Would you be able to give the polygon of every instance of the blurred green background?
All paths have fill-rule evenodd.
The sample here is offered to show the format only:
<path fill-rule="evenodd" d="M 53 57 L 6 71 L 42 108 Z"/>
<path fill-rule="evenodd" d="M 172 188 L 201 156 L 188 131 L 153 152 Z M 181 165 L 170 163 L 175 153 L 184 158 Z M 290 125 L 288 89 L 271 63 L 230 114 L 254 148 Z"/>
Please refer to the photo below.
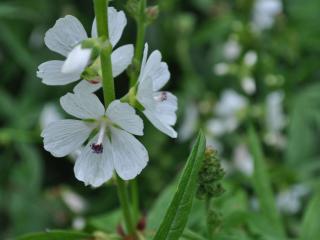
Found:
<path fill-rule="evenodd" d="M 171 83 L 165 87 L 179 96 L 178 128 L 179 139 L 173 140 L 159 132 L 146 122 L 145 136 L 141 138 L 150 154 L 150 163 L 139 177 L 142 210 L 148 213 L 157 197 L 172 182 L 184 164 L 191 145 L 199 128 L 205 131 L 208 143 L 218 149 L 221 161 L 227 174 L 224 181 L 226 193 L 217 203 L 224 219 L 236 218 L 234 213 L 255 212 L 259 207 L 251 184 L 252 166 L 252 157 L 249 152 L 246 130 L 249 122 L 253 122 L 262 141 L 277 203 L 290 236 L 296 237 L 300 231 L 299 226 L 308 201 L 319 187 L 320 159 L 320 60 L 320 35 L 319 18 L 320 0 L 186 0 L 163 0 L 158 1 L 147 1 L 149 5 L 159 4 L 160 14 L 157 20 L 148 27 L 146 40 L 152 50 L 159 49 L 171 72 Z M 76 16 L 90 33 L 93 16 L 92 1 L 88 0 L 0 0 L 0 7 L 0 234 L 0 240 L 33 231 L 60 228 L 90 228 L 95 216 L 111 211 L 118 206 L 115 189 L 112 183 L 97 189 L 86 187 L 73 176 L 73 157 L 56 159 L 43 149 L 40 134 L 42 128 L 50 120 L 61 117 L 66 117 L 59 105 L 59 97 L 73 89 L 73 84 L 62 87 L 50 87 L 42 84 L 36 76 L 37 66 L 44 61 L 61 58 L 45 48 L 43 40 L 45 32 L 52 27 L 57 19 L 68 14 Z M 252 236 L 261 230 L 266 233 L 265 225 L 244 227 L 241 219 L 225 225 L 225 229 L 230 228 L 230 234 L 239 233 Z M 118 45 L 135 42 L 135 23 L 127 14 L 128 24 Z M 116 81 L 118 98 L 127 92 L 129 78 L 123 73 Z M 189 224 L 194 230 L 201 231 L 201 212 L 193 211 Z M 111 4 L 124 11 L 126 1 L 114 0 Z"/>

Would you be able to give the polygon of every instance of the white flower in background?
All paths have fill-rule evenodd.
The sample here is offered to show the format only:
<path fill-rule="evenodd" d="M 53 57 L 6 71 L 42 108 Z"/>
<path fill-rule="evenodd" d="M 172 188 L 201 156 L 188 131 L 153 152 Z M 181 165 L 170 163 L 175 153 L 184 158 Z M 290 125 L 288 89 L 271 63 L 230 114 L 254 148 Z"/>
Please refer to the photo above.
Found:
<path fill-rule="evenodd" d="M 300 184 L 299 185 L 295 185 L 288 189 L 279 193 L 276 197 L 276 203 L 281 212 L 289 214 L 295 214 L 299 212 L 299 211 L 302 207 L 302 198 L 309 194 L 310 190 L 307 186 Z"/>
<path fill-rule="evenodd" d="M 207 126 L 208 131 L 215 136 L 221 136 L 225 134 L 234 131 L 238 127 L 239 123 L 239 114 L 246 109 L 248 104 L 247 99 L 239 94 L 233 90 L 225 90 L 222 94 L 220 101 L 216 105 L 215 109 L 216 117 L 215 117 L 208 121 Z"/>
<path fill-rule="evenodd" d="M 140 73 L 138 80 L 137 99 L 144 108 L 143 113 L 150 121 L 155 127 L 164 133 L 173 138 L 177 138 L 177 133 L 172 127 L 176 122 L 177 118 L 176 114 L 177 106 L 177 98 L 172 93 L 165 91 L 158 91 L 170 80 L 170 72 L 168 71 L 168 67 L 166 63 L 161 61 L 161 53 L 157 50 L 152 52 L 147 60 L 148 50 L 148 46 L 146 43 L 145 45 Z"/>
<path fill-rule="evenodd" d="M 249 95 L 251 95 L 255 93 L 256 91 L 256 83 L 254 79 L 255 78 L 249 77 L 251 76 L 247 76 L 242 79 L 241 80 L 241 86 L 245 93 Z"/>
<path fill-rule="evenodd" d="M 40 121 L 39 119 L 41 129 L 43 129 L 51 123 L 56 121 L 62 119 L 62 116 L 55 105 L 51 103 L 49 103 L 44 106 L 40 115 Z"/>
<path fill-rule="evenodd" d="M 285 138 L 281 132 L 284 127 L 286 122 L 284 113 L 283 108 L 284 93 L 281 91 L 275 91 L 269 94 L 268 95 L 266 101 L 266 125 L 267 131 L 266 140 L 269 144 L 277 146 L 281 148 L 285 146 L 286 142 Z"/>
<path fill-rule="evenodd" d="M 223 49 L 223 54 L 226 59 L 231 61 L 234 60 L 240 55 L 241 51 L 241 47 L 239 43 L 239 42 L 232 38 L 231 38 L 224 44 Z"/>
<path fill-rule="evenodd" d="M 215 110 L 216 114 L 220 117 L 232 117 L 236 115 L 247 107 L 248 103 L 247 99 L 243 96 L 239 94 L 235 91 L 230 89 L 223 91 L 220 101 L 217 104 Z"/>
<path fill-rule="evenodd" d="M 122 103 L 118 100 L 113 101 L 108 107 L 106 111 L 100 101 L 95 95 L 90 93 L 74 94 L 69 93 L 60 99 L 61 104 L 64 110 L 71 115 L 82 120 L 60 120 L 52 123 L 44 129 L 41 135 L 44 139 L 44 148 L 56 157 L 63 157 L 78 149 L 88 140 L 80 155 L 76 161 L 74 169 L 76 178 L 87 185 L 89 184 L 95 187 L 99 186 L 111 178 L 114 169 L 122 179 L 127 180 L 132 179 L 138 175 L 146 165 L 148 161 L 148 154 L 144 146 L 131 134 L 138 135 L 143 135 L 143 122 L 132 107 L 126 103 Z"/>
<path fill-rule="evenodd" d="M 281 13 L 282 11 L 282 4 L 281 0 L 256 0 L 255 3 L 253 11 L 253 25 L 256 30 L 262 30 L 270 28 L 273 25 L 275 16 Z"/>
<path fill-rule="evenodd" d="M 78 214 L 84 213 L 87 208 L 87 204 L 85 200 L 81 196 L 69 189 L 65 188 L 61 190 L 61 197 L 63 201 L 72 212 Z"/>
<path fill-rule="evenodd" d="M 82 47 L 81 43 L 88 38 L 86 31 L 78 19 L 72 16 L 68 15 L 66 17 L 58 19 L 53 27 L 47 31 L 44 41 L 46 45 L 49 49 L 66 57 L 66 61 L 58 60 L 54 60 L 43 63 L 38 67 L 37 76 L 42 79 L 42 83 L 49 85 L 64 85 L 81 79 L 81 74 L 91 62 L 91 49 L 87 49 Z M 112 7 L 108 7 L 108 17 L 109 39 L 113 47 L 117 44 L 127 23 L 126 17 L 123 11 L 118 11 Z M 133 55 L 133 44 L 129 44 L 118 48 L 112 52 L 111 56 L 113 77 L 117 76 L 125 70 L 131 62 Z M 91 81 L 83 80 L 77 85 L 74 91 L 85 90 L 91 92 L 95 91 L 101 87 L 100 79 L 98 78 Z M 92 38 L 97 38 L 96 20 L 94 20 L 92 28 Z"/>
<path fill-rule="evenodd" d="M 256 64 L 258 57 L 256 52 L 252 50 L 248 51 L 244 56 L 244 64 L 250 67 L 251 67 Z"/>
<path fill-rule="evenodd" d="M 213 70 L 213 71 L 216 75 L 221 76 L 225 75 L 229 72 L 230 68 L 229 69 L 229 64 L 225 63 L 221 62 L 223 63 L 218 63 L 214 65 Z"/>
<path fill-rule="evenodd" d="M 234 149 L 233 155 L 233 158 L 234 166 L 241 172 L 247 176 L 251 176 L 253 173 L 254 167 L 252 155 L 250 153 L 247 146 L 243 144 L 239 145 Z"/>
<path fill-rule="evenodd" d="M 196 104 L 191 102 L 187 104 L 188 108 L 187 111 L 185 111 L 183 120 L 180 127 L 178 131 L 179 135 L 179 140 L 181 141 L 185 141 L 191 138 L 195 132 L 197 127 L 198 122 L 199 112 Z"/>

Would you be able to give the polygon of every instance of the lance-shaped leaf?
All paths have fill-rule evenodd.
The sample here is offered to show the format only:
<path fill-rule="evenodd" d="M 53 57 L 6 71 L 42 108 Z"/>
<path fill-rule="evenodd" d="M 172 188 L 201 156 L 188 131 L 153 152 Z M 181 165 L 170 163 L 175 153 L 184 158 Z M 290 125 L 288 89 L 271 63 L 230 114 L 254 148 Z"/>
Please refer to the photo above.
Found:
<path fill-rule="evenodd" d="M 206 143 L 205 138 L 202 132 L 200 132 L 194 145 L 178 185 L 178 187 L 175 195 L 157 232 L 153 240 L 175 240 L 179 239 L 182 234 L 188 219 L 189 214 L 191 209 L 194 196 L 196 191 L 198 174 L 200 168 L 204 158 Z"/>

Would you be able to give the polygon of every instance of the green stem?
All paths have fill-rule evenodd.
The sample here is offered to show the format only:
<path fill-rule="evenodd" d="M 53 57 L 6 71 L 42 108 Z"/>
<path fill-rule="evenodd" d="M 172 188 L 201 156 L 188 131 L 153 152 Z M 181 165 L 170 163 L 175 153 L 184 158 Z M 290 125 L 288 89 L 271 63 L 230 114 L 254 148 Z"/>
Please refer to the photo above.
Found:
<path fill-rule="evenodd" d="M 206 210 L 207 214 L 210 214 L 211 203 L 211 199 L 208 197 L 206 197 L 205 202 Z M 211 226 L 209 222 L 208 216 L 207 215 L 207 220 L 206 222 L 207 226 L 207 230 L 208 238 L 211 239 L 212 239 L 212 235 Z"/>
<path fill-rule="evenodd" d="M 135 223 L 137 223 L 139 216 L 139 199 L 138 184 L 137 179 L 134 179 L 130 181 L 131 191 L 132 206 L 133 214 L 133 218 Z"/>
<path fill-rule="evenodd" d="M 98 37 L 102 39 L 105 43 L 100 53 L 101 66 L 102 76 L 102 82 L 104 99 L 105 107 L 107 107 L 115 98 L 114 84 L 114 80 L 112 74 L 112 70 L 111 57 L 112 47 L 108 40 L 108 13 L 107 15 L 108 0 L 94 0 L 94 5 L 95 13 L 97 21 L 97 27 Z M 127 232 L 136 238 L 136 234 L 134 225 L 133 225 L 128 194 L 125 182 L 116 174 L 117 188 L 119 199 L 123 213 L 124 218 Z"/>
<path fill-rule="evenodd" d="M 130 210 L 130 207 L 128 194 L 126 186 L 126 184 L 116 173 L 117 187 L 118 195 L 122 209 L 125 221 L 126 228 L 127 232 L 131 235 L 136 235 Z"/>
<path fill-rule="evenodd" d="M 97 24 L 98 37 L 106 41 L 100 53 L 101 68 L 102 76 L 102 83 L 103 91 L 105 106 L 107 107 L 115 98 L 114 82 L 112 74 L 112 70 L 111 57 L 112 47 L 108 40 L 108 13 L 107 8 L 108 4 L 108 0 L 94 0 L 94 6 Z"/>
<path fill-rule="evenodd" d="M 141 65 L 142 56 L 144 44 L 145 32 L 146 26 L 145 22 L 145 18 L 146 0 L 140 0 L 139 10 L 139 14 L 137 22 L 137 32 L 135 50 L 133 61 L 134 69 L 130 77 L 130 87 L 132 87 L 136 84 Z"/>

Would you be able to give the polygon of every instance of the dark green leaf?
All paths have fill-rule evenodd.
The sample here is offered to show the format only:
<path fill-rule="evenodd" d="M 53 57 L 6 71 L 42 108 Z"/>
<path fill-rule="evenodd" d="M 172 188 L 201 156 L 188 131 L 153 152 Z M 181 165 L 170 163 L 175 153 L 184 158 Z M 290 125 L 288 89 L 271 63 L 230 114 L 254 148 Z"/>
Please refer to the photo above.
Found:
<path fill-rule="evenodd" d="M 184 170 L 181 178 L 175 195 L 166 213 L 165 217 L 162 222 L 159 229 L 156 234 L 153 240 L 172 240 L 179 239 L 186 225 L 191 208 L 197 185 L 197 179 L 199 170 L 203 161 L 206 144 L 205 138 L 202 132 L 200 132 L 194 145 Z"/>

